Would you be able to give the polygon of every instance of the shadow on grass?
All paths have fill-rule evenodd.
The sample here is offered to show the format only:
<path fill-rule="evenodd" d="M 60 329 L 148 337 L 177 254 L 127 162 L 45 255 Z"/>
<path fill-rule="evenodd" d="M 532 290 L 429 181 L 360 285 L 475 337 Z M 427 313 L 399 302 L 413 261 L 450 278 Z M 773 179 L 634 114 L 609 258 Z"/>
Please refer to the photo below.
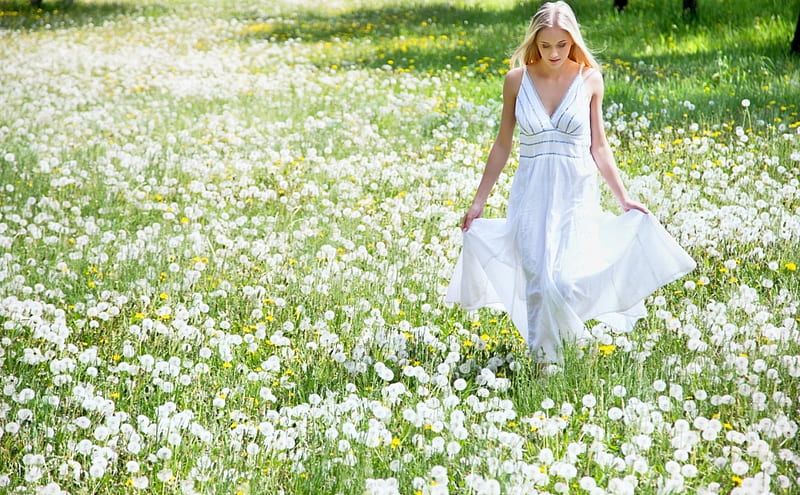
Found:
<path fill-rule="evenodd" d="M 365 8 L 329 15 L 323 11 L 299 10 L 283 17 L 273 18 L 268 13 L 252 10 L 237 17 L 247 26 L 242 32 L 243 39 L 266 39 L 278 42 L 290 40 L 310 45 L 308 55 L 312 62 L 320 66 L 380 68 L 389 65 L 400 69 L 422 72 L 450 70 L 497 75 L 503 74 L 508 65 L 505 59 L 522 39 L 528 22 L 541 2 L 525 1 L 504 9 L 454 5 L 442 3 Z M 794 8 L 781 0 L 766 0 L 755 5 L 747 0 L 703 0 L 697 19 L 683 14 L 679 0 L 645 4 L 641 1 L 632 2 L 623 14 L 616 13 L 610 0 L 576 0 L 571 3 L 592 47 L 606 47 L 600 54 L 601 59 L 641 59 L 650 64 L 662 64 L 669 73 L 688 66 L 695 71 L 693 61 L 697 60 L 701 73 L 708 69 L 708 59 L 716 60 L 719 53 L 733 62 L 748 54 L 774 60 L 773 72 L 783 73 L 783 59 L 789 60 L 788 54 L 790 31 L 786 33 L 785 45 L 769 46 L 748 31 L 760 19 L 770 23 L 770 18 L 787 19 L 791 28 L 796 15 Z M 641 54 L 646 44 L 654 45 L 658 55 Z M 686 49 L 686 43 L 694 43 L 691 50 Z M 720 40 L 732 40 L 722 47 Z"/>
<path fill-rule="evenodd" d="M 517 43 L 539 2 L 526 1 L 508 9 L 486 9 L 478 7 L 462 7 L 446 4 L 409 5 L 404 7 L 365 8 L 331 16 L 318 12 L 300 11 L 287 18 L 271 19 L 252 13 L 240 19 L 249 26 L 243 33 L 244 39 L 267 39 L 279 42 L 294 40 L 311 44 L 321 44 L 327 49 L 310 54 L 317 65 L 357 66 L 375 68 L 391 65 L 397 68 L 427 72 L 452 68 L 463 69 L 484 67 L 477 72 L 488 72 L 508 65 L 503 61 Z M 334 45 L 348 44 L 347 49 L 338 53 Z"/>
<path fill-rule="evenodd" d="M 379 8 L 365 8 L 349 11 L 336 15 L 326 15 L 322 12 L 298 11 L 291 18 L 271 20 L 269 31 L 263 33 L 255 32 L 254 36 L 261 37 L 265 36 L 279 40 L 296 39 L 308 42 L 336 39 L 346 40 L 356 38 L 390 38 L 400 36 L 417 36 L 466 29 L 472 26 L 490 26 L 500 24 L 518 27 L 526 22 L 535 9 L 535 3 L 529 1 L 520 4 L 511 9 L 486 9 L 479 7 L 461 7 L 448 4 L 437 4 L 415 5 L 412 1 L 405 7 L 387 6 Z M 252 13 L 242 21 L 257 21 L 263 18 L 260 13 Z"/>
<path fill-rule="evenodd" d="M 0 30 L 36 31 L 35 30 L 99 25 L 108 20 L 132 16 L 139 16 L 156 17 L 169 12 L 169 7 L 158 5 L 140 5 L 133 1 L 129 2 L 117 1 L 80 1 L 44 0 L 40 7 L 32 6 L 28 0 L 0 0 Z"/>

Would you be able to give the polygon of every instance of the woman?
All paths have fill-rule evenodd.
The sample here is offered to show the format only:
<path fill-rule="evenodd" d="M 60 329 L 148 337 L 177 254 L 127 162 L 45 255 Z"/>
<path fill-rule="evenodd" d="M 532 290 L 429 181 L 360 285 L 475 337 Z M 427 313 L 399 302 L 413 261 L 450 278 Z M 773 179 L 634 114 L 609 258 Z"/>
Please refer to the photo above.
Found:
<path fill-rule="evenodd" d="M 658 288 L 693 270 L 695 263 L 641 203 L 628 198 L 605 135 L 602 118 L 603 80 L 597 63 L 585 45 L 573 12 L 565 2 L 545 3 L 533 17 L 524 41 L 511 58 L 512 67 L 504 81 L 501 123 L 473 202 L 461 221 L 465 244 L 445 299 L 471 310 L 486 306 L 506 310 L 539 363 L 561 362 L 562 339 L 575 340 L 589 336 L 583 322 L 593 318 L 628 332 L 637 319 L 647 314 L 642 300 Z M 520 163 L 512 185 L 506 219 L 481 219 L 484 205 L 509 156 L 515 124 L 519 123 Z M 624 212 L 620 217 L 603 212 L 599 206 L 598 169 Z"/>

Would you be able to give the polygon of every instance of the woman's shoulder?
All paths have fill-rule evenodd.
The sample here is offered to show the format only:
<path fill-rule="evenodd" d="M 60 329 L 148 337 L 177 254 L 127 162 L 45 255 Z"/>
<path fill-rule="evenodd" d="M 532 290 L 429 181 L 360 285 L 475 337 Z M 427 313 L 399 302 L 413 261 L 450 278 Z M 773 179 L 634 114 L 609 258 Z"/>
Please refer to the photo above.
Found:
<path fill-rule="evenodd" d="M 524 66 L 520 66 L 512 69 L 507 72 L 504 81 L 504 92 L 509 91 L 514 95 L 518 93 L 522 80 L 524 72 L 527 68 Z"/>
<path fill-rule="evenodd" d="M 522 79 L 524 72 L 527 68 L 525 66 L 521 66 L 512 69 L 508 71 L 505 77 L 505 81 L 512 83 L 520 83 Z"/>
<path fill-rule="evenodd" d="M 583 78 L 586 80 L 591 80 L 593 79 L 601 81 L 603 77 L 601 72 L 598 67 L 589 67 L 583 66 L 581 67 Z"/>
<path fill-rule="evenodd" d="M 599 68 L 595 67 L 586 67 L 582 69 L 582 76 L 584 80 L 586 85 L 590 88 L 592 93 L 599 92 L 603 93 L 604 84 L 603 77 L 601 72 Z"/>

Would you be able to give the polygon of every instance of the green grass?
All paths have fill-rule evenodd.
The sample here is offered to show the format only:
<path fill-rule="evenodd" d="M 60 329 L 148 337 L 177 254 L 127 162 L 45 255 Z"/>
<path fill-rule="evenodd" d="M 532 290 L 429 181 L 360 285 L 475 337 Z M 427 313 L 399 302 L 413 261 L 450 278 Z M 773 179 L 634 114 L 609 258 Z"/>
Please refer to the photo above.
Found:
<path fill-rule="evenodd" d="M 621 14 L 597 1 L 574 2 L 575 11 L 584 30 L 584 35 L 604 65 L 608 87 L 608 99 L 630 105 L 640 103 L 645 96 L 651 99 L 687 100 L 702 108 L 712 99 L 718 106 L 695 113 L 718 119 L 726 116 L 745 97 L 751 98 L 755 107 L 762 108 L 793 104 L 800 95 L 800 68 L 797 57 L 789 55 L 789 40 L 793 31 L 795 12 L 790 4 L 776 1 L 760 4 L 757 12 L 749 12 L 752 6 L 749 2 L 721 1 L 703 1 L 698 19 L 688 19 L 683 16 L 678 2 L 634 2 Z M 300 46 L 319 67 L 353 68 L 358 67 L 377 68 L 390 65 L 397 70 L 428 73 L 461 72 L 471 76 L 461 81 L 468 89 L 467 93 L 482 99 L 497 94 L 497 83 L 486 85 L 485 78 L 493 80 L 507 69 L 507 57 L 518 43 L 536 6 L 537 2 L 456 3 L 401 6 L 388 2 L 376 6 L 340 11 L 299 11 L 282 21 L 262 18 L 255 14 L 244 34 L 245 38 L 302 41 Z M 670 112 L 665 118 L 672 120 L 681 116 Z"/>
<path fill-rule="evenodd" d="M 134 16 L 143 15 L 149 17 L 157 17 L 170 10 L 165 6 L 152 2 L 134 2 L 101 0 L 88 2 L 55 0 L 43 1 L 40 7 L 31 6 L 30 2 L 23 0 L 3 0 L 0 4 L 0 10 L 3 14 L 0 18 L 0 28 L 27 31 L 68 27 L 85 27 L 102 23 L 106 21 L 121 20 Z"/>

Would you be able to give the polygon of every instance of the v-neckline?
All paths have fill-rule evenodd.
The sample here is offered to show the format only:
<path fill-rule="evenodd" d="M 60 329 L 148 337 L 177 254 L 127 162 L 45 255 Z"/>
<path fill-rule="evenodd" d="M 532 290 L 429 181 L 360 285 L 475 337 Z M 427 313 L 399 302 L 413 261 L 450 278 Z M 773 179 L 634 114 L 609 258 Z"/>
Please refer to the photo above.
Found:
<path fill-rule="evenodd" d="M 550 123 L 552 124 L 553 119 L 559 112 L 564 104 L 572 89 L 582 74 L 582 67 L 580 68 L 568 87 L 552 114 L 549 114 L 537 90 L 532 78 L 529 73 L 527 66 L 524 66 L 524 72 L 533 90 L 533 92 L 538 103 L 545 116 L 549 119 Z"/>

